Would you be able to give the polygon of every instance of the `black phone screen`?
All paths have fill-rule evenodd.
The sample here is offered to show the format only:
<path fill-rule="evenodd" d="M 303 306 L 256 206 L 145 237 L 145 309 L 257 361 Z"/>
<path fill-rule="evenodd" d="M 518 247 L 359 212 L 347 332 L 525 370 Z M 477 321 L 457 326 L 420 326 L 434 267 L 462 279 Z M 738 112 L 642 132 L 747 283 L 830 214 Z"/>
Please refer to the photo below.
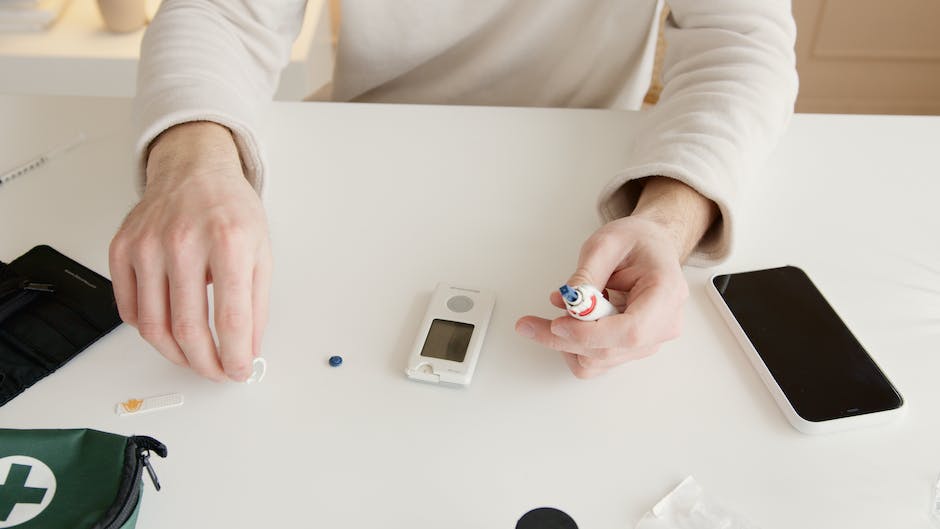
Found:
<path fill-rule="evenodd" d="M 717 276 L 713 280 L 715 287 L 774 378 L 798 414 L 808 421 L 820 421 L 899 408 L 904 400 L 805 273 L 797 267 L 788 266 L 779 268 Z"/>

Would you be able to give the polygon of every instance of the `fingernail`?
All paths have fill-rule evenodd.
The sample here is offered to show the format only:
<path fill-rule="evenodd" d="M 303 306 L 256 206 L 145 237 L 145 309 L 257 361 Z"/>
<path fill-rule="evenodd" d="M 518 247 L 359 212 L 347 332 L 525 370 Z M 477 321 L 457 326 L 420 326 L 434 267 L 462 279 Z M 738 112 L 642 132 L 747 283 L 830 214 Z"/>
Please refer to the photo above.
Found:
<path fill-rule="evenodd" d="M 522 336 L 528 338 L 534 338 L 535 334 L 535 329 L 530 323 L 523 322 L 516 325 L 516 332 Z"/>
<path fill-rule="evenodd" d="M 235 382 L 242 382 L 247 379 L 250 375 L 250 371 L 246 369 L 239 369 L 232 372 L 226 374 L 228 379 Z"/>

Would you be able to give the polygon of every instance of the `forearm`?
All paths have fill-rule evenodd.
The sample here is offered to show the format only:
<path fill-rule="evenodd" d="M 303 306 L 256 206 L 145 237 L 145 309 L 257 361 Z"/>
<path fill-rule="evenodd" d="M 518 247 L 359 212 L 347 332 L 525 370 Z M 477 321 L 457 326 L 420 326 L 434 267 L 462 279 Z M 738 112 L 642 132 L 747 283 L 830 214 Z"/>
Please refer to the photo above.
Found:
<path fill-rule="evenodd" d="M 194 121 L 176 125 L 164 131 L 151 143 L 146 162 L 146 186 L 160 185 L 173 179 L 192 174 L 221 174 L 242 173 L 239 155 L 231 131 L 222 125 L 208 121 Z"/>
<path fill-rule="evenodd" d="M 674 241 L 676 250 L 681 262 L 684 262 L 696 247 L 702 238 L 719 216 L 719 210 L 715 203 L 680 181 L 666 177 L 654 176 L 643 180 L 643 187 L 637 204 L 631 215 L 656 222 L 664 226 Z"/>
<path fill-rule="evenodd" d="M 749 1 L 745 0 L 668 0 L 672 11 L 664 29 L 669 45 L 664 64 L 665 87 L 658 104 L 645 113 L 642 132 L 635 137 L 628 159 L 629 163 L 603 190 L 599 199 L 599 211 L 605 222 L 630 214 L 639 199 L 640 186 L 631 183 L 655 174 L 684 182 L 719 205 L 721 218 L 695 249 L 688 262 L 700 265 L 713 265 L 727 256 L 731 248 L 737 221 L 736 211 L 742 183 L 757 171 L 784 130 L 792 111 L 797 89 L 797 80 L 793 47 L 796 32 L 788 0 Z"/>
<path fill-rule="evenodd" d="M 288 62 L 291 43 L 298 32 L 303 18 L 304 0 L 269 2 L 253 2 L 249 0 L 165 0 L 143 38 L 135 104 L 135 116 L 137 141 L 135 148 L 142 176 L 149 161 L 146 157 L 156 136 L 173 126 L 198 120 L 215 122 L 225 126 L 233 135 L 248 178 L 257 191 L 262 188 L 264 174 L 260 143 L 254 132 L 256 121 L 263 104 L 270 99 L 277 85 L 279 71 Z"/>

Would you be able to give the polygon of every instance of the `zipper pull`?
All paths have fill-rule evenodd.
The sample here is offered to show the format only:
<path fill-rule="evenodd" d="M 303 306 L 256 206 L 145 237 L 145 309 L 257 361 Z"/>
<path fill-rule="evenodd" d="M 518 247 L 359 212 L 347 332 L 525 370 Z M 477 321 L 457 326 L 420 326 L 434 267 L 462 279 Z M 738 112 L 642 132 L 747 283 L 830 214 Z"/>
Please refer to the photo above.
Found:
<path fill-rule="evenodd" d="M 25 290 L 27 291 L 50 292 L 55 292 L 54 284 L 33 282 L 28 279 L 23 279 L 15 278 L 0 282 L 0 298 L 16 292 Z"/>
<path fill-rule="evenodd" d="M 31 282 L 27 280 L 22 287 L 24 290 L 44 292 L 55 292 L 55 288 L 53 284 L 47 283 L 39 283 Z"/>
<path fill-rule="evenodd" d="M 150 454 L 149 450 L 145 450 L 147 451 L 142 452 L 142 461 L 147 471 L 154 486 L 156 491 L 161 491 L 161 486 L 159 480 L 153 468 L 150 463 Z"/>

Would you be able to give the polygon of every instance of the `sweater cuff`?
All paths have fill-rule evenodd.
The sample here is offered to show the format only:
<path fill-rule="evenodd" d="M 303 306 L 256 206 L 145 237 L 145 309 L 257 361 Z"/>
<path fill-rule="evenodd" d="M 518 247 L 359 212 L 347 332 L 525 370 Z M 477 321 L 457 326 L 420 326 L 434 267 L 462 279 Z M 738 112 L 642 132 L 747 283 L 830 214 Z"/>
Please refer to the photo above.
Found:
<path fill-rule="evenodd" d="M 638 180 L 652 176 L 661 176 L 671 178 L 684 183 L 715 203 L 719 209 L 719 216 L 703 237 L 687 260 L 686 264 L 703 267 L 714 266 L 727 258 L 731 250 L 736 226 L 731 210 L 731 198 L 728 193 L 691 176 L 680 168 L 669 164 L 656 163 L 639 166 L 627 169 L 615 176 L 601 191 L 597 205 L 601 221 L 605 223 L 630 215 L 637 205 L 642 187 Z"/>
<path fill-rule="evenodd" d="M 239 154 L 244 175 L 256 192 L 260 195 L 264 187 L 264 169 L 263 156 L 258 139 L 246 123 L 230 115 L 221 112 L 201 111 L 186 108 L 163 114 L 156 111 L 143 111 L 139 119 L 140 126 L 135 147 L 135 155 L 138 162 L 137 190 L 141 197 L 146 187 L 146 167 L 151 143 L 164 131 L 176 125 L 197 121 L 208 121 L 220 124 L 230 130 Z"/>

